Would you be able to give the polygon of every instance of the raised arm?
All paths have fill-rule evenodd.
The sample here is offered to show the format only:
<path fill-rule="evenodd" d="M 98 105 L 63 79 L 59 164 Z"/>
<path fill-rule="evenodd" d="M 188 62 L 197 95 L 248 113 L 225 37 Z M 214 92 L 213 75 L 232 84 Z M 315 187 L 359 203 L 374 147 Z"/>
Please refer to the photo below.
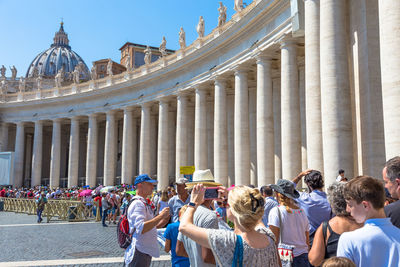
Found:
<path fill-rule="evenodd" d="M 204 196 L 205 188 L 201 185 L 196 185 L 192 191 L 191 197 L 191 201 L 197 205 L 194 207 L 189 205 L 185 212 L 182 216 L 179 231 L 186 236 L 193 240 L 201 246 L 206 248 L 210 248 L 208 237 L 208 230 L 197 226 L 193 224 L 193 219 L 194 213 L 197 207 L 204 202 Z"/>
<path fill-rule="evenodd" d="M 292 179 L 292 183 L 293 182 L 296 184 L 300 183 L 298 182 L 301 181 L 302 177 L 306 175 L 312 171 L 312 169 L 307 169 L 307 170 L 300 172 L 296 177 Z"/>

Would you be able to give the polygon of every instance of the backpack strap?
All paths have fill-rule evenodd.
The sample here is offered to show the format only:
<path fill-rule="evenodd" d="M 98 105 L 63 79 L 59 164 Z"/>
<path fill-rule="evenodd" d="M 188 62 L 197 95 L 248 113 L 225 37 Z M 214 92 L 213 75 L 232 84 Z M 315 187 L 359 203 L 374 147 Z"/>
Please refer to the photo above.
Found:
<path fill-rule="evenodd" d="M 324 244 L 326 248 L 327 242 L 327 238 L 326 240 L 327 234 L 327 229 L 329 225 L 327 221 L 325 221 L 324 223 L 323 221 L 322 228 L 323 234 Z"/>

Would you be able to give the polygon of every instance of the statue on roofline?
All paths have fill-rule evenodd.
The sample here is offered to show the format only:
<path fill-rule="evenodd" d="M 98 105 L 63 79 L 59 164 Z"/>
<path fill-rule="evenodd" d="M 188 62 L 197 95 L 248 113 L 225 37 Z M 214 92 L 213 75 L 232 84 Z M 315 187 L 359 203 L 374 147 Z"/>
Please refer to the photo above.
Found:
<path fill-rule="evenodd" d="M 107 69 L 107 73 L 109 76 L 113 76 L 112 64 L 112 60 L 110 59 L 108 60 Z"/>
<path fill-rule="evenodd" d="M 73 80 L 75 84 L 79 84 L 80 80 L 80 72 L 79 68 L 80 69 L 78 65 L 77 65 L 74 70 L 73 73 Z"/>
<path fill-rule="evenodd" d="M 198 24 L 196 29 L 198 34 L 199 38 L 203 38 L 204 37 L 205 29 L 205 24 L 204 20 L 202 16 L 200 16 Z"/>
<path fill-rule="evenodd" d="M 26 80 L 22 77 L 20 77 L 19 84 L 19 92 L 24 92 L 26 87 Z"/>
<path fill-rule="evenodd" d="M 125 65 L 126 69 L 128 72 L 132 71 L 131 57 L 128 53 Z"/>
<path fill-rule="evenodd" d="M 57 73 L 55 77 L 56 88 L 57 87 L 62 87 L 63 78 L 62 73 L 62 69 L 60 69 Z"/>
<path fill-rule="evenodd" d="M 226 13 L 227 11 L 227 7 L 222 4 L 224 3 L 220 2 L 219 1 L 220 7 L 218 9 L 219 13 L 218 22 L 218 27 L 219 27 L 223 26 L 226 22 L 227 15 Z"/>
<path fill-rule="evenodd" d="M 243 9 L 243 0 L 235 0 L 234 3 L 234 10 L 237 12 L 241 12 Z"/>
<path fill-rule="evenodd" d="M 5 66 L 3 64 L 2 67 L 0 69 L 1 77 L 4 78 L 5 78 L 6 70 Z"/>
<path fill-rule="evenodd" d="M 16 79 L 17 74 L 17 70 L 15 66 L 13 65 L 14 66 L 10 67 L 12 74 L 12 75 L 11 79 L 14 80 Z"/>
<path fill-rule="evenodd" d="M 146 65 L 150 64 L 151 62 L 152 53 L 150 48 L 148 45 L 144 51 L 145 54 L 144 59 Z"/>
<path fill-rule="evenodd" d="M 93 62 L 93 65 L 91 69 L 91 78 L 92 80 L 96 80 L 97 78 L 97 72 L 95 64 Z"/>
<path fill-rule="evenodd" d="M 186 41 L 185 32 L 183 28 L 183 27 L 180 28 L 179 37 L 179 41 L 180 47 L 181 49 L 185 49 L 186 47 Z"/>
<path fill-rule="evenodd" d="M 159 48 L 160 54 L 161 52 L 162 57 L 165 57 L 167 55 L 166 48 L 166 39 L 164 35 L 163 38 Z"/>

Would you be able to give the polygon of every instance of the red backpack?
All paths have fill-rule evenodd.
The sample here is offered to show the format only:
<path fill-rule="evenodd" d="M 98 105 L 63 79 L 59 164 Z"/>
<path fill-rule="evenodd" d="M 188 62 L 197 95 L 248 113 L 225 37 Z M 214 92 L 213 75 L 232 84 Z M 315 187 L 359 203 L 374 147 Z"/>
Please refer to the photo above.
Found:
<path fill-rule="evenodd" d="M 118 242 L 121 248 L 125 249 L 128 248 L 132 241 L 132 236 L 130 233 L 130 229 L 127 215 L 129 207 L 132 202 L 136 200 L 140 200 L 140 198 L 138 198 L 134 197 L 129 203 L 120 217 L 119 220 L 117 227 L 117 236 Z"/>

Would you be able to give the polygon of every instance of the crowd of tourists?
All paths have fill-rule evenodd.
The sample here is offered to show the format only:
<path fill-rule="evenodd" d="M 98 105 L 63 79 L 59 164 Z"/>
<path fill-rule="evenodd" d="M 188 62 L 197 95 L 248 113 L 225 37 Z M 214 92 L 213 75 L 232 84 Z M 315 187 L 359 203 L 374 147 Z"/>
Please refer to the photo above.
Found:
<path fill-rule="evenodd" d="M 165 241 L 164 250 L 170 253 L 172 266 L 299 266 L 303 267 L 314 266 L 378 266 L 399 267 L 400 258 L 400 157 L 394 157 L 383 166 L 382 179 L 362 175 L 351 179 L 344 176 L 344 171 L 340 170 L 336 182 L 329 186 L 325 185 L 323 175 L 318 170 L 305 170 L 291 180 L 280 179 L 274 184 L 262 186 L 258 189 L 251 185 L 238 185 L 227 188 L 216 182 L 210 170 L 195 170 L 192 182 L 180 176 L 173 185 L 158 192 L 153 191 L 157 181 L 145 174 L 137 176 L 133 186 L 125 185 L 113 187 L 58 189 L 53 190 L 41 187 L 29 189 L 0 189 L 0 197 L 36 198 L 38 209 L 38 222 L 42 221 L 40 215 L 48 199 L 72 199 L 81 200 L 95 207 L 94 213 L 100 212 L 103 226 L 117 223 L 118 216 L 123 214 L 129 224 L 129 237 L 124 260 L 126 266 L 150 266 L 152 258 L 159 257 L 160 251 L 158 238 L 161 233 Z M 301 192 L 296 189 L 302 183 L 307 191 Z M 85 190 L 90 190 L 91 194 L 84 195 Z"/>
<path fill-rule="evenodd" d="M 170 194 L 168 189 L 158 192 L 153 198 L 153 203 L 146 200 L 150 196 L 157 181 L 152 179 L 146 174 L 139 175 L 135 180 L 136 198 L 128 205 L 127 216 L 132 240 L 125 253 L 125 266 L 150 266 L 151 259 L 159 256 L 159 247 L 157 241 L 157 228 L 165 228 L 165 251 L 171 253 L 172 266 L 302 266 L 350 266 L 379 266 L 398 267 L 400 260 L 400 163 L 400 157 L 395 157 L 387 162 L 382 170 L 383 180 L 367 176 L 361 176 L 350 179 L 344 176 L 344 171 L 340 170 L 335 183 L 326 187 L 321 172 L 314 170 L 305 170 L 291 180 L 279 179 L 276 184 L 262 186 L 258 189 L 251 185 L 239 185 L 226 188 L 215 182 L 210 170 L 196 170 L 193 175 L 193 181 L 189 182 L 184 178 L 178 178 L 175 184 L 176 195 Z M 305 192 L 299 192 L 296 188 L 301 182 L 308 188 Z M 213 190 L 217 190 L 218 196 L 212 194 Z"/>

